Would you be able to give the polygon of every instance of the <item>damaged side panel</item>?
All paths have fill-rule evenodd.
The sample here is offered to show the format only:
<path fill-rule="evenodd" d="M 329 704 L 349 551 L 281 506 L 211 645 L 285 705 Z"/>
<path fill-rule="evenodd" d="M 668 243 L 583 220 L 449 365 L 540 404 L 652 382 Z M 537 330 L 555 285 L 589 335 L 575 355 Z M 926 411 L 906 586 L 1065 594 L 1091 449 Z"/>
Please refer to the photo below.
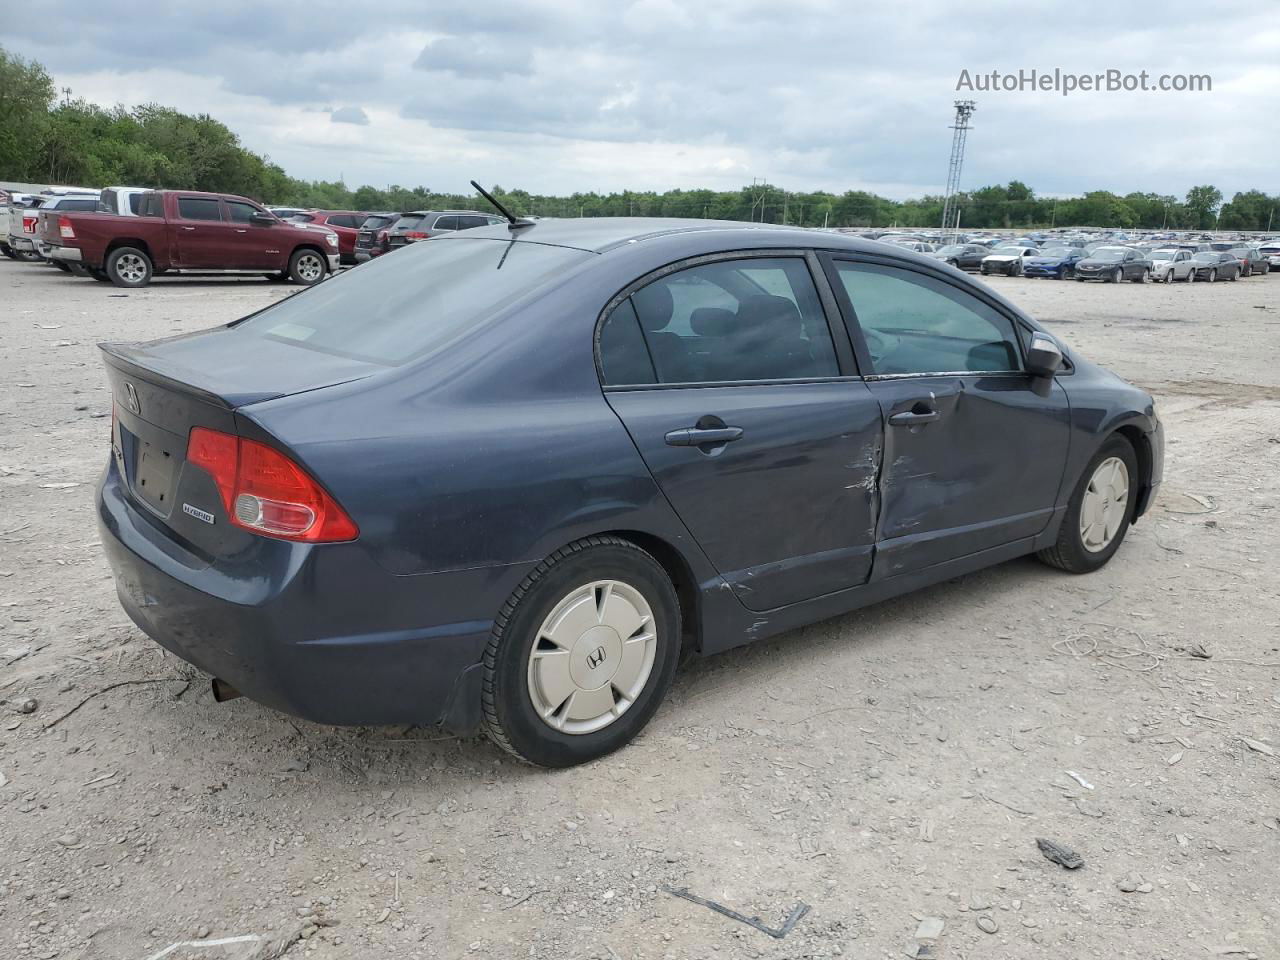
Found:
<path fill-rule="evenodd" d="M 1059 383 L 1043 398 L 1030 389 L 1026 375 L 941 375 L 873 381 L 868 385 L 881 404 L 886 423 L 874 580 L 894 576 L 1041 533 L 1051 518 L 1062 477 L 1069 440 L 1070 413 L 1065 393 Z M 937 413 L 936 419 L 918 420 L 924 413 Z"/>

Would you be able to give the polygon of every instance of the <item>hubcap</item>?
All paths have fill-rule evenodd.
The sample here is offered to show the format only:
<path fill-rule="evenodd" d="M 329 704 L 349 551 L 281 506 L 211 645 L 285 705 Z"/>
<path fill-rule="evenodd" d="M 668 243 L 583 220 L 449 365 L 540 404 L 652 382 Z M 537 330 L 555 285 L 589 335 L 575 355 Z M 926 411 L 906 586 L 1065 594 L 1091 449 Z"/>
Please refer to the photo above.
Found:
<path fill-rule="evenodd" d="M 301 278 L 308 281 L 313 281 L 317 279 L 322 275 L 323 267 L 318 257 L 311 255 L 305 255 L 297 260 L 297 269 Z"/>
<path fill-rule="evenodd" d="M 1090 479 L 1081 504 L 1079 524 L 1081 539 L 1086 550 L 1096 553 L 1106 549 L 1113 540 L 1126 515 L 1129 489 L 1129 475 L 1124 461 L 1116 457 L 1111 457 L 1101 462 Z"/>
<path fill-rule="evenodd" d="M 145 265 L 139 256 L 132 254 L 125 254 L 117 260 L 116 268 L 119 275 L 128 282 L 138 282 L 144 279 L 146 275 Z"/>
<path fill-rule="evenodd" d="M 534 711 L 553 729 L 568 734 L 587 734 L 610 725 L 634 703 L 646 686 L 656 658 L 657 641 L 653 613 L 641 592 L 621 581 L 601 580 L 578 587 L 559 602 L 540 626 L 528 662 L 527 685 Z"/>

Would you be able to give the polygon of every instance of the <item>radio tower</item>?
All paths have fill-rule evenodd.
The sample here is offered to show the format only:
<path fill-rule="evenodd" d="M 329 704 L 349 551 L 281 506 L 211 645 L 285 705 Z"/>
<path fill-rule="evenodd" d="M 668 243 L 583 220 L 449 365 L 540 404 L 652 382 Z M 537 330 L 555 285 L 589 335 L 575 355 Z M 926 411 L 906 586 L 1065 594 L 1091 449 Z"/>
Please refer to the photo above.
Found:
<path fill-rule="evenodd" d="M 976 108 L 975 100 L 959 100 L 954 102 L 955 112 L 955 119 L 951 128 L 954 131 L 950 159 L 948 175 L 944 196 L 944 204 L 942 218 L 942 226 L 944 237 L 955 229 L 954 221 L 959 211 L 956 195 L 958 191 L 970 118 Z"/>

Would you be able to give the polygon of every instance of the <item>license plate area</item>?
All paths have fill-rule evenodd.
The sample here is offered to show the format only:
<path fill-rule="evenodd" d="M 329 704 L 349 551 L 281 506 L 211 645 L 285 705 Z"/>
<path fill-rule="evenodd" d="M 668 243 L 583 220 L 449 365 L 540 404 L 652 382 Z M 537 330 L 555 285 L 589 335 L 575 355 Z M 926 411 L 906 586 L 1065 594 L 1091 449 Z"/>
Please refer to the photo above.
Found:
<path fill-rule="evenodd" d="M 133 450 L 130 486 L 136 497 L 162 516 L 168 516 L 172 509 L 174 493 L 173 489 L 179 461 L 174 451 L 162 442 L 152 442 L 131 434 L 125 440 L 131 441 L 124 446 Z"/>

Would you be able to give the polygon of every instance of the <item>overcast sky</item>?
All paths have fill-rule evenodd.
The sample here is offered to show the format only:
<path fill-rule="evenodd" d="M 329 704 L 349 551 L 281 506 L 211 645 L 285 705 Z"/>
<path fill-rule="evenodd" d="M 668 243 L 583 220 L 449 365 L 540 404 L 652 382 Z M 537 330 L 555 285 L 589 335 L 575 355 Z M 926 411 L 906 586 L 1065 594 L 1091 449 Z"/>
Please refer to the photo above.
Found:
<path fill-rule="evenodd" d="M 157 4 L 54 2 L 7 5 L 0 23 L 0 45 L 44 63 L 60 86 L 102 104 L 154 102 L 215 116 L 294 176 L 465 191 L 468 179 L 545 192 L 690 187 L 736 188 L 758 176 L 787 189 L 867 189 L 898 198 L 940 191 L 946 176 L 952 104 L 959 95 L 978 101 L 962 182 L 964 188 L 1021 178 L 1042 194 L 1141 189 L 1182 195 L 1193 184 L 1211 182 L 1230 194 L 1251 187 L 1280 193 L 1280 11 L 1273 3 L 1094 3 L 801 0 L 503 0 L 216 2 Z M 1212 93 L 956 93 L 959 74 L 1056 68 L 1081 74 L 1109 70 L 1212 75 Z"/>

